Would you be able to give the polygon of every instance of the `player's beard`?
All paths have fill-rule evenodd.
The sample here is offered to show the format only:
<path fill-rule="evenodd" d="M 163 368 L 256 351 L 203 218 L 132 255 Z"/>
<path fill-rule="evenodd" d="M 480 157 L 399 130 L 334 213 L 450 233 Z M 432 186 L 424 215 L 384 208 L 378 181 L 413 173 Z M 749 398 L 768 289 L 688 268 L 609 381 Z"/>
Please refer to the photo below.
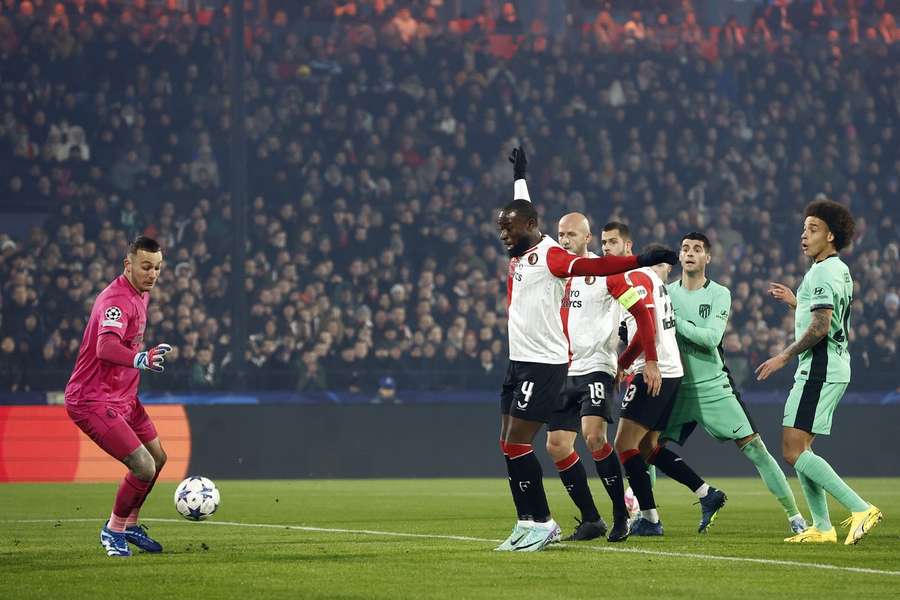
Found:
<path fill-rule="evenodd" d="M 523 237 L 513 246 L 507 251 L 510 258 L 514 258 L 522 256 L 532 245 L 530 241 L 527 237 Z"/>

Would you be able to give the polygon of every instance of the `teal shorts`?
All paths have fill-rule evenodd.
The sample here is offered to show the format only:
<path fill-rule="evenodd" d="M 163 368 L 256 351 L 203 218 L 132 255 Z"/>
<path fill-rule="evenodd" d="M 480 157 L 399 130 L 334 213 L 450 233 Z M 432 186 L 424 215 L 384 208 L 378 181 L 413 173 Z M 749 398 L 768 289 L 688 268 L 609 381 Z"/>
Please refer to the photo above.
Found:
<path fill-rule="evenodd" d="M 833 383 L 804 380 L 796 380 L 789 394 L 785 407 L 782 426 L 799 429 L 812 434 L 829 435 L 831 430 L 833 414 L 840 400 L 848 387 L 849 382 Z"/>
<path fill-rule="evenodd" d="M 711 436 L 720 441 L 738 440 L 756 433 L 757 429 L 739 394 L 728 377 L 724 376 L 713 381 L 704 383 L 694 387 L 681 387 L 667 426 L 659 439 L 673 441 L 681 445 L 685 443 L 698 424 Z"/>

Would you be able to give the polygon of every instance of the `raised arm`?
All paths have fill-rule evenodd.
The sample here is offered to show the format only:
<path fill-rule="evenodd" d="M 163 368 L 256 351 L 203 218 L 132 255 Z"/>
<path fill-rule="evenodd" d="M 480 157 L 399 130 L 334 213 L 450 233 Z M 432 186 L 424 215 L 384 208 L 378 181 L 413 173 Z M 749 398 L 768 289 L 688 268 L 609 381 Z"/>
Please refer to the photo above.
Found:
<path fill-rule="evenodd" d="M 513 149 L 508 159 L 513 165 L 514 171 L 514 200 L 523 199 L 530 202 L 531 201 L 525 179 L 527 171 L 527 158 L 523 145 Z"/>
<path fill-rule="evenodd" d="M 731 296 L 729 291 L 725 289 L 715 296 L 711 308 L 711 312 L 713 317 L 712 326 L 698 326 L 683 315 L 676 313 L 675 317 L 677 334 L 699 346 L 708 349 L 715 349 L 720 343 L 724 335 L 730 310 Z"/>

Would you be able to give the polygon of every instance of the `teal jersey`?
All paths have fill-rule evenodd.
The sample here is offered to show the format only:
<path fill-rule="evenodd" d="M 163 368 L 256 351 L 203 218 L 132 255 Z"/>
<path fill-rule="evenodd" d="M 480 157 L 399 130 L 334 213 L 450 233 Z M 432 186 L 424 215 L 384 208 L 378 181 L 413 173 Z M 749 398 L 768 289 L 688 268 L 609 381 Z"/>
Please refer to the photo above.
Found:
<path fill-rule="evenodd" d="M 848 344 L 853 285 L 848 267 L 836 254 L 814 263 L 804 277 L 797 292 L 797 303 L 795 315 L 795 338 L 800 339 L 811 323 L 813 311 L 826 308 L 833 310 L 828 334 L 812 348 L 805 351 L 799 356 L 799 364 L 794 379 L 835 383 L 845 383 L 850 381 L 851 370 Z"/>
<path fill-rule="evenodd" d="M 682 287 L 681 281 L 671 283 L 667 287 L 675 313 L 676 336 L 684 370 L 683 386 L 690 386 L 727 377 L 727 371 L 724 365 L 722 343 L 730 311 L 731 295 L 727 288 L 711 280 L 707 280 L 706 284 L 700 289 L 691 291 Z"/>

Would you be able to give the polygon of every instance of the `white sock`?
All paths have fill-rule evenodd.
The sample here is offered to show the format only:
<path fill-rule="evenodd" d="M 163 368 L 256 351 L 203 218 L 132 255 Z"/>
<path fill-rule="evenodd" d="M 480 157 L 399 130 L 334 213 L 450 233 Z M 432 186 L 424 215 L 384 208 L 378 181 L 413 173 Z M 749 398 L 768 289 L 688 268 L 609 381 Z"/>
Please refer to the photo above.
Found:
<path fill-rule="evenodd" d="M 533 527 L 536 523 L 532 520 L 518 520 L 517 522 L 517 526 L 522 527 Z"/>
<path fill-rule="evenodd" d="M 547 522 L 534 522 L 531 524 L 535 527 L 543 529 L 550 530 L 556 527 L 556 523 L 554 519 L 550 518 Z"/>
<path fill-rule="evenodd" d="M 654 509 L 647 509 L 641 511 L 641 518 L 645 519 L 654 524 L 659 522 L 659 516 L 657 511 L 654 507 Z"/>
<path fill-rule="evenodd" d="M 708 493 L 710 487 L 706 482 L 695 491 L 694 492 L 698 498 L 704 498 Z"/>
<path fill-rule="evenodd" d="M 789 522 L 793 523 L 794 521 L 799 520 L 803 520 L 803 517 L 799 512 L 789 517 L 788 517 Z"/>

